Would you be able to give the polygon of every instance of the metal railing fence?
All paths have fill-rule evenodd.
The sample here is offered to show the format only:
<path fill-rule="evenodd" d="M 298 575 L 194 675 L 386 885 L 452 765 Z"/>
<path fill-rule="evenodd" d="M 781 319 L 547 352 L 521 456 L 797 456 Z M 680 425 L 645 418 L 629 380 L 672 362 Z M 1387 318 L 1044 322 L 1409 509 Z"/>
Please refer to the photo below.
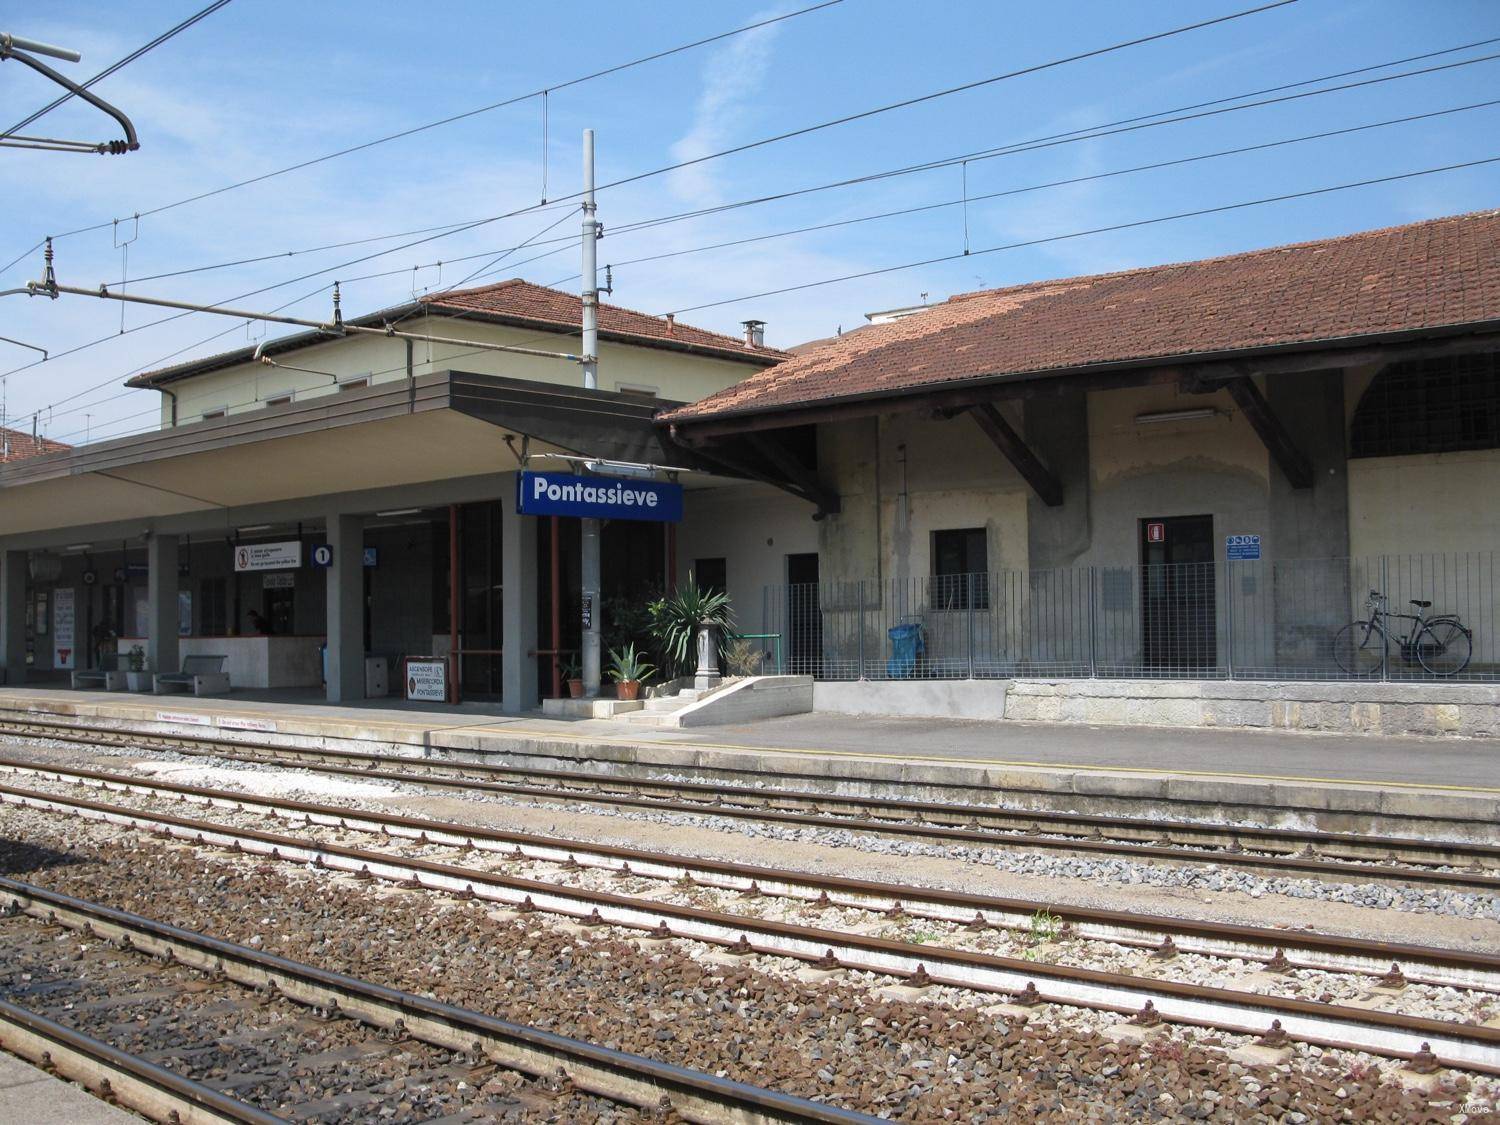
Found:
<path fill-rule="evenodd" d="M 926 578 L 836 581 L 765 588 L 759 630 L 783 637 L 786 672 L 828 679 L 1083 678 L 1500 680 L 1500 586 L 1496 552 L 1475 552 L 1282 561 L 1260 560 L 1004 571 Z M 1444 632 L 1450 660 L 1430 659 L 1440 646 L 1405 614 L 1416 614 L 1413 599 L 1431 602 L 1424 615 L 1457 615 L 1464 635 Z M 1344 628 L 1370 618 L 1370 592 L 1382 593 L 1386 631 Z M 1469 657 L 1461 669 L 1455 653 Z"/>

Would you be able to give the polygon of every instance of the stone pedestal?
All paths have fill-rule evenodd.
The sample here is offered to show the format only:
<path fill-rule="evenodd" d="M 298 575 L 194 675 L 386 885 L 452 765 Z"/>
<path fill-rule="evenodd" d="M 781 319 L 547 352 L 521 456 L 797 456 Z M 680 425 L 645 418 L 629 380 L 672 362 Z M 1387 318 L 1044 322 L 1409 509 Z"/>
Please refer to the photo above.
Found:
<path fill-rule="evenodd" d="M 694 675 L 693 685 L 695 690 L 702 691 L 711 689 L 719 685 L 721 678 L 718 667 L 718 650 L 716 634 L 717 627 L 708 623 L 700 623 L 696 639 L 697 665 Z"/>

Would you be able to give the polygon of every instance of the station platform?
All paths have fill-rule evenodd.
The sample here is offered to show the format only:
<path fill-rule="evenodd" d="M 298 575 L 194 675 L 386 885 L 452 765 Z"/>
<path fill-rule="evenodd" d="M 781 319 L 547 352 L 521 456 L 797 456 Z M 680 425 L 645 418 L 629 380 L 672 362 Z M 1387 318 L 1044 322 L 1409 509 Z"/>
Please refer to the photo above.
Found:
<path fill-rule="evenodd" d="M 1323 734 L 1281 731 L 1090 726 L 1077 723 L 1003 722 L 862 717 L 813 712 L 734 725 L 684 729 L 636 727 L 621 721 L 502 715 L 481 704 L 450 706 L 381 700 L 336 707 L 307 692 L 237 693 L 230 698 L 150 697 L 52 688 L 0 687 L 0 719 L 21 715 L 77 717 L 105 725 L 396 755 L 464 757 L 510 765 L 677 777 L 947 800 L 1001 800 L 1024 807 L 1179 816 L 1235 817 L 1338 831 L 1439 832 L 1500 841 L 1500 743 L 1496 740 Z"/>
<path fill-rule="evenodd" d="M 38 1125 L 126 1125 L 143 1120 L 135 1114 L 108 1104 L 72 1083 L 52 1075 L 16 1056 L 0 1050 L 0 1120 Z"/>

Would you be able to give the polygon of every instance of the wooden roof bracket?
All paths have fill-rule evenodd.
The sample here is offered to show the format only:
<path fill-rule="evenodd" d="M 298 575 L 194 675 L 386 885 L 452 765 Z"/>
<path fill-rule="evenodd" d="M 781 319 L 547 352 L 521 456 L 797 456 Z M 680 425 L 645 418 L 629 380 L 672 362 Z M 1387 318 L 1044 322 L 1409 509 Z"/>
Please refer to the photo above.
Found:
<path fill-rule="evenodd" d="M 970 408 L 970 412 L 982 430 L 1043 502 L 1050 507 L 1062 506 L 1064 498 L 1062 484 L 1025 442 L 993 404 L 985 403 Z"/>

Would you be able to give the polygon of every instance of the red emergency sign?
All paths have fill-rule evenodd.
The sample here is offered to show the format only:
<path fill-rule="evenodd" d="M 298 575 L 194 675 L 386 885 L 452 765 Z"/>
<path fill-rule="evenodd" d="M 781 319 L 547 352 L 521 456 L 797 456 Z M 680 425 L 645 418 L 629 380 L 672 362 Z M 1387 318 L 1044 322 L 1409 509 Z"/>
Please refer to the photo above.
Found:
<path fill-rule="evenodd" d="M 1149 543 L 1163 543 L 1165 540 L 1165 526 L 1164 522 L 1158 521 L 1154 521 L 1146 523 L 1146 541 Z"/>

